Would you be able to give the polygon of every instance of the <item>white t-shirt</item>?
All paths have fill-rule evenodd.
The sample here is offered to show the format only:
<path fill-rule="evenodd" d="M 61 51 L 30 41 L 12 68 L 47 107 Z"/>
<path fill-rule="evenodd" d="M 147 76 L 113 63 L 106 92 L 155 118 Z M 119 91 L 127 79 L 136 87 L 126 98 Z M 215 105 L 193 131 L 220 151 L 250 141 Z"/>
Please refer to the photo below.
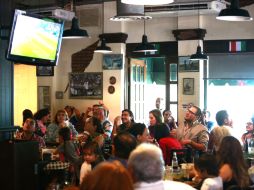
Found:
<path fill-rule="evenodd" d="M 84 163 L 83 161 L 83 163 L 80 170 L 80 184 L 81 184 L 84 178 L 92 169 L 91 164 L 90 164 L 85 161 Z"/>
<path fill-rule="evenodd" d="M 180 182 L 166 180 L 164 181 L 161 180 L 156 182 L 151 183 L 147 183 L 143 182 L 137 183 L 134 184 L 134 190 L 195 190 L 194 188 L 184 183 Z"/>
<path fill-rule="evenodd" d="M 223 182 L 221 177 L 219 175 L 218 177 L 210 178 L 205 179 L 201 187 L 201 190 L 223 190 Z"/>

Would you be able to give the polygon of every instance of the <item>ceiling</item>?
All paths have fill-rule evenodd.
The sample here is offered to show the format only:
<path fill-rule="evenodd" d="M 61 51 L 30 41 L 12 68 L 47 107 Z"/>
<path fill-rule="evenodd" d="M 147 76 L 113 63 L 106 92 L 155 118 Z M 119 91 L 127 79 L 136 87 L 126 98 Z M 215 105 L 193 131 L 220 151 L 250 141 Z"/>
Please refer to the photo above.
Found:
<path fill-rule="evenodd" d="M 32 8 L 39 7 L 54 6 L 58 6 L 62 7 L 66 4 L 72 0 L 14 0 L 17 5 L 18 6 L 22 8 Z M 77 5 L 92 4 L 97 4 L 102 2 L 113 1 L 117 1 L 115 0 L 75 0 Z M 247 6 L 253 4 L 254 4 L 254 0 L 239 0 L 240 6 L 242 7 Z M 204 1 L 208 1 L 206 0 L 199 0 L 200 2 Z M 229 0 L 225 0 L 229 2 L 231 1 Z"/>

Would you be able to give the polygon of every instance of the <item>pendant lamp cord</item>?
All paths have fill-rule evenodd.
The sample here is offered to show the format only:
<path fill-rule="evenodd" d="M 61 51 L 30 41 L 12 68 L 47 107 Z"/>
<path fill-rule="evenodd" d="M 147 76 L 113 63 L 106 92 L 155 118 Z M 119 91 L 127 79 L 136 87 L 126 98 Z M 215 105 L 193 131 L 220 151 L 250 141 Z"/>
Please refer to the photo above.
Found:
<path fill-rule="evenodd" d="M 146 22 L 145 24 L 146 20 L 145 22 L 146 19 L 143 19 L 144 23 L 143 21 L 144 27 L 144 33 L 146 36 Z M 145 5 L 144 8 L 145 10 Z"/>
<path fill-rule="evenodd" d="M 104 32 L 104 1 L 102 0 L 102 35 Z"/>

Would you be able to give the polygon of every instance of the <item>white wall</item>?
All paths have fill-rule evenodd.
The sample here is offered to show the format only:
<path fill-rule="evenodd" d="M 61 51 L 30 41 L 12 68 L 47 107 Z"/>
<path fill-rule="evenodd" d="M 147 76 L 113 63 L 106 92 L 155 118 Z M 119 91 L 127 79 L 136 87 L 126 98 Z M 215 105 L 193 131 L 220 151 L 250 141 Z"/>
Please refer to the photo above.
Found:
<path fill-rule="evenodd" d="M 64 99 L 60 100 L 55 100 L 55 91 L 64 91 L 68 83 L 68 73 L 71 72 L 71 55 L 76 52 L 92 44 L 98 39 L 98 34 L 102 32 L 100 27 L 88 27 L 87 29 L 91 38 L 80 40 L 63 40 L 59 62 L 58 66 L 55 69 L 55 77 L 43 77 L 38 78 L 38 85 L 47 86 L 51 86 L 52 98 L 52 110 L 54 114 L 57 109 L 63 108 L 66 105 L 72 105 L 83 111 L 85 111 L 87 107 L 99 102 L 98 100 L 76 99 L 68 99 L 68 92 L 64 94 Z M 88 67 L 85 72 L 103 72 L 104 87 L 103 92 L 103 100 L 110 110 L 110 118 L 112 121 L 115 116 L 120 115 L 121 111 L 124 107 L 123 103 L 124 97 L 124 74 L 124 70 L 118 71 L 102 71 L 102 55 L 98 54 L 94 54 L 93 60 Z M 208 30 L 204 40 L 227 39 L 247 39 L 254 38 L 254 22 L 228 22 L 215 20 L 216 15 L 209 16 L 200 16 L 200 27 Z M 169 41 L 176 41 L 171 30 L 179 29 L 198 28 L 198 18 L 196 14 L 195 16 L 166 18 L 156 18 L 146 21 L 146 33 L 150 42 Z M 104 32 L 106 33 L 123 32 L 128 34 L 127 44 L 128 43 L 140 42 L 144 31 L 143 25 L 143 21 L 129 22 L 114 22 L 107 20 L 111 17 L 116 15 L 116 6 L 115 2 L 105 2 Z M 197 41 L 190 41 L 186 42 L 179 42 L 179 55 L 190 55 L 196 51 Z M 192 96 L 179 96 L 180 103 L 187 102 L 200 103 L 199 101 L 200 95 L 196 95 Z M 114 94 L 108 94 L 107 90 L 110 76 L 115 76 L 117 80 L 115 87 L 116 91 Z M 115 53 L 125 53 L 125 44 L 108 44 Z M 183 77 L 193 77 L 198 80 L 201 77 L 191 73 L 187 73 L 179 76 L 180 88 Z M 254 17 L 254 5 L 246 7 Z M 196 83 L 195 89 L 199 90 L 199 83 Z"/>

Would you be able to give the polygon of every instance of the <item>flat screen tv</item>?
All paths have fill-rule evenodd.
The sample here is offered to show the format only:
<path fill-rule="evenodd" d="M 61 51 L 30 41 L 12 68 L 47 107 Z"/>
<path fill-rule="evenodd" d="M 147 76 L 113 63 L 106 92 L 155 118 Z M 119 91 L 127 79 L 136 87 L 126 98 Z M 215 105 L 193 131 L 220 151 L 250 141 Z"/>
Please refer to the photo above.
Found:
<path fill-rule="evenodd" d="M 55 66 L 58 60 L 62 38 L 62 34 L 64 25 L 63 21 L 57 19 L 51 18 L 47 18 L 40 15 L 30 14 L 25 11 L 19 10 L 15 10 L 11 31 L 9 44 L 6 57 L 7 59 L 16 63 L 21 63 L 33 65 L 46 66 Z"/>

